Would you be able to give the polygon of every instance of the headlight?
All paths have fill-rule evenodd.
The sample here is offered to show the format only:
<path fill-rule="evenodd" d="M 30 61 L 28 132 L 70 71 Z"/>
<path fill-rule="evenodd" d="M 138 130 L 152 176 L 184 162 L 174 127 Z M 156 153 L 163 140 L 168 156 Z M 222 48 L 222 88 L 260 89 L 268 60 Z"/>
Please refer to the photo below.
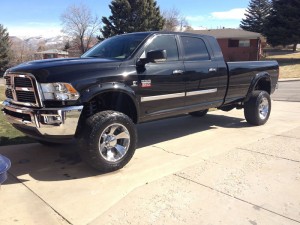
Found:
<path fill-rule="evenodd" d="M 78 92 L 76 90 L 71 84 L 65 83 L 43 83 L 42 82 L 41 87 L 45 100 L 56 100 L 60 101 L 71 100 L 77 100 L 80 96 Z"/>

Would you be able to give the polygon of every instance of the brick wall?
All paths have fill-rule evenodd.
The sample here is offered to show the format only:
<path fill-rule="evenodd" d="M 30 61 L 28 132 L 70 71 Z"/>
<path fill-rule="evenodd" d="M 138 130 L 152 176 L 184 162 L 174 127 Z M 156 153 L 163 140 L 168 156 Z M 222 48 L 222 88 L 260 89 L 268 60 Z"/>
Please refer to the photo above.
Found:
<path fill-rule="evenodd" d="M 258 39 L 251 39 L 250 42 L 250 47 L 229 47 L 229 39 L 218 39 L 219 44 L 222 50 L 222 52 L 224 56 L 225 61 L 253 61 L 258 60 L 257 57 L 259 52 L 258 45 Z"/>

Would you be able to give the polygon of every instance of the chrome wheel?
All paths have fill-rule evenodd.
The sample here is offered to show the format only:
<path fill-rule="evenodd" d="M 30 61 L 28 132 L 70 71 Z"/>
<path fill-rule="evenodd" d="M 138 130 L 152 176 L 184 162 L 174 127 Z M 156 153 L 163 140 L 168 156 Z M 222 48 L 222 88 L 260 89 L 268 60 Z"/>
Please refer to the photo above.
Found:
<path fill-rule="evenodd" d="M 105 128 L 100 137 L 99 144 L 99 150 L 102 157 L 106 160 L 110 162 L 115 162 L 123 158 L 126 154 L 128 150 L 130 143 L 130 136 L 129 132 L 125 126 L 121 124 L 115 123 L 114 123 Z"/>
<path fill-rule="evenodd" d="M 269 110 L 269 102 L 267 98 L 265 97 L 263 97 L 260 101 L 258 109 L 259 111 L 259 115 L 260 119 L 264 120 L 268 116 Z"/>
<path fill-rule="evenodd" d="M 269 93 L 265 91 L 259 90 L 257 90 L 252 92 L 249 98 L 245 103 L 244 108 L 244 114 L 246 119 L 248 123 L 252 125 L 259 126 L 265 124 L 268 120 L 270 115 L 271 109 L 271 101 Z"/>

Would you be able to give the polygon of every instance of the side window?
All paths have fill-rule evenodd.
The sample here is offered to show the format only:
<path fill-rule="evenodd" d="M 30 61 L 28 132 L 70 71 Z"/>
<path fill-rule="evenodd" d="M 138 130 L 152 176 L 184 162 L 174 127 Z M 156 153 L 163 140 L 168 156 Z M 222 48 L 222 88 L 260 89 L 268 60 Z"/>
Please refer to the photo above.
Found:
<path fill-rule="evenodd" d="M 160 36 L 155 37 L 150 44 L 146 47 L 145 51 L 142 56 L 143 57 L 145 57 L 145 52 L 147 52 L 157 50 L 166 50 L 167 56 L 167 61 L 171 61 L 178 60 L 179 58 L 177 43 L 174 35 L 158 35 Z"/>
<path fill-rule="evenodd" d="M 208 51 L 205 44 L 203 40 L 199 38 L 187 37 L 181 37 L 182 42 L 185 54 L 185 60 L 188 61 L 194 61 L 205 60 L 209 60 L 210 58 Z"/>

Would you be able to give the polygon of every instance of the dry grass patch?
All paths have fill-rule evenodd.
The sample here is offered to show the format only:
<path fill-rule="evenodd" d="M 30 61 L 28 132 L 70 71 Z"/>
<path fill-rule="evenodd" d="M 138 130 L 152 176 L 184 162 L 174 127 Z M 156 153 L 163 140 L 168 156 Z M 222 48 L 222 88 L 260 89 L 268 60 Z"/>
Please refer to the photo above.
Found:
<path fill-rule="evenodd" d="M 280 66 L 280 78 L 300 78 L 300 52 L 295 52 L 297 53 L 280 54 L 267 57 L 267 60 L 277 60 Z"/>
<path fill-rule="evenodd" d="M 22 133 L 15 129 L 12 125 L 7 122 L 5 117 L 1 111 L 0 114 L 0 146 L 7 145 L 22 144 L 27 143 L 31 143 L 35 141 L 26 136 Z M 0 104 L 5 99 L 4 90 L 5 89 L 4 86 L 0 86 Z"/>

